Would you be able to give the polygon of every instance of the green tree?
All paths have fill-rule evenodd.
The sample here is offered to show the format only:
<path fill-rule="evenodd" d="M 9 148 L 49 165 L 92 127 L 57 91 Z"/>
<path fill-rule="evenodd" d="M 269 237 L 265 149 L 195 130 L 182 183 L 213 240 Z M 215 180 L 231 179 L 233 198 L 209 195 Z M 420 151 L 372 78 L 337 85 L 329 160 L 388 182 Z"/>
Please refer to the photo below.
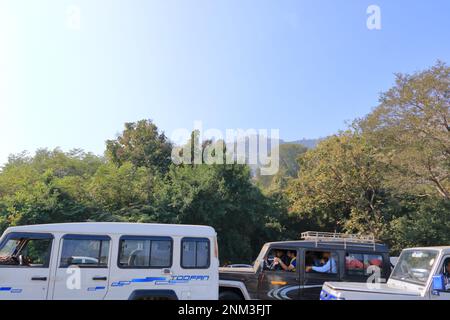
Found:
<path fill-rule="evenodd" d="M 264 190 L 268 192 L 274 192 L 278 190 L 282 190 L 286 188 L 289 181 L 293 178 L 297 177 L 298 172 L 300 168 L 299 165 L 298 158 L 307 151 L 307 148 L 302 145 L 293 143 L 287 143 L 279 145 L 279 170 L 277 174 L 270 176 L 266 176 L 260 175 L 260 169 L 257 170 L 255 179 L 258 186 L 259 186 Z"/>
<path fill-rule="evenodd" d="M 136 123 L 125 123 L 125 130 L 115 139 L 106 141 L 106 154 L 111 161 L 119 167 L 126 162 L 130 162 L 137 167 L 146 167 L 163 173 L 167 172 L 168 168 L 171 163 L 172 144 L 163 133 L 159 133 L 157 126 L 151 120 L 141 120 Z"/>
<path fill-rule="evenodd" d="M 41 149 L 37 150 L 35 156 L 31 157 L 25 152 L 10 156 L 8 162 L 5 164 L 0 173 L 0 196 L 3 194 L 12 194 L 18 190 L 32 186 L 34 182 L 38 181 L 41 175 L 51 170 L 54 179 L 76 178 L 90 178 L 104 162 L 103 158 L 96 156 L 91 153 L 86 153 L 81 150 L 77 149 L 72 150 L 66 153 L 57 148 L 51 151 L 47 149 Z"/>
<path fill-rule="evenodd" d="M 450 201 L 450 68 L 439 61 L 435 66 L 421 72 L 410 75 L 398 74 L 395 86 L 381 95 L 380 104 L 372 113 L 358 123 L 367 139 L 378 149 L 379 160 L 389 165 L 390 172 L 387 176 L 389 184 L 397 190 L 409 193 L 431 196 L 438 195 Z"/>
<path fill-rule="evenodd" d="M 383 186 L 383 173 L 386 167 L 376 160 L 376 150 L 361 136 L 356 132 L 348 131 L 321 141 L 315 149 L 309 151 L 300 158 L 300 169 L 298 177 L 290 183 L 287 192 L 291 205 L 291 211 L 296 213 L 303 217 L 316 220 L 317 224 L 323 228 L 342 231 L 372 234 L 379 238 L 383 238 L 388 231 L 386 227 L 390 221 L 392 212 L 388 209 L 390 200 L 390 196 Z"/>
<path fill-rule="evenodd" d="M 97 212 L 95 207 L 90 206 L 87 202 L 86 184 L 90 177 L 103 163 L 103 159 L 79 150 L 75 150 L 65 153 L 58 149 L 51 151 L 42 149 L 37 151 L 34 157 L 29 156 L 25 153 L 11 156 L 9 160 L 0 173 L 0 227 L 3 229 L 11 225 L 29 224 L 74 221 L 85 221 L 91 219 L 100 219 L 102 212 Z"/>
<path fill-rule="evenodd" d="M 172 166 L 164 182 L 155 189 L 155 199 L 158 210 L 157 217 L 158 221 L 172 223 L 195 224 L 209 225 L 214 227 L 218 234 L 221 260 L 239 262 L 243 261 L 250 262 L 260 250 L 262 244 L 267 240 L 270 232 L 277 232 L 274 219 L 271 219 L 273 212 L 273 207 L 269 200 L 251 183 L 251 177 L 249 167 L 241 165 L 200 165 L 188 166 Z"/>
<path fill-rule="evenodd" d="M 78 221 L 86 221 L 95 216 L 93 210 L 72 198 L 69 194 L 65 192 L 56 186 L 52 171 L 47 171 L 34 181 L 32 185 L 2 197 L 0 206 L 1 210 L 0 219 L 2 227 L 12 226 L 16 225 L 50 223 Z"/>
<path fill-rule="evenodd" d="M 391 242 L 393 252 L 398 253 L 404 248 L 419 246 L 435 246 L 448 245 L 450 242 L 450 202 L 443 199 L 435 198 L 427 198 L 410 196 L 403 199 L 402 204 L 403 214 L 391 222 L 392 237 Z"/>
<path fill-rule="evenodd" d="M 125 162 L 119 167 L 112 163 L 102 165 L 91 178 L 87 189 L 94 204 L 104 210 L 113 213 L 123 208 L 129 208 L 149 203 L 151 199 L 152 186 L 153 176 L 149 168 L 141 167 L 135 167 L 129 162 Z"/>

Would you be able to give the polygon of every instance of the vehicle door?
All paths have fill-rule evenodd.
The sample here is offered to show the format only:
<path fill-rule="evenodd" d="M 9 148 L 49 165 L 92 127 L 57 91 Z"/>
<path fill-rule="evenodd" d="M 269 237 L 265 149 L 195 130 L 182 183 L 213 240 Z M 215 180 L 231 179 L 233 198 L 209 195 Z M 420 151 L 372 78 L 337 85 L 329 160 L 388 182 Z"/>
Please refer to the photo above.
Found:
<path fill-rule="evenodd" d="M 444 275 L 445 279 L 445 289 L 444 291 L 440 291 L 436 294 L 431 293 L 432 289 L 430 290 L 431 300 L 450 300 L 450 270 L 448 270 L 446 266 L 450 263 L 450 255 L 446 255 L 443 259 L 440 265 L 436 274 L 437 275 Z"/>
<path fill-rule="evenodd" d="M 277 252 L 281 252 L 282 254 L 278 254 L 281 259 L 284 260 L 285 265 L 289 265 L 291 258 L 287 258 L 287 252 L 292 250 L 292 249 L 281 247 L 275 247 L 268 250 L 264 260 L 264 265 L 261 269 L 259 276 L 258 287 L 258 293 L 257 295 L 258 299 L 271 300 L 269 299 L 286 300 L 295 300 L 299 299 L 300 280 L 299 275 L 299 270 L 298 265 L 294 271 L 285 271 L 274 262 L 275 257 L 277 256 Z M 298 250 L 293 250 L 296 254 L 297 258 L 299 253 Z"/>
<path fill-rule="evenodd" d="M 301 265 L 302 279 L 302 286 L 300 292 L 301 299 L 310 300 L 320 300 L 320 293 L 324 282 L 331 281 L 340 281 L 339 271 L 340 273 L 340 261 L 338 251 L 317 249 L 305 249 Z"/>
<path fill-rule="evenodd" d="M 173 258 L 174 242 L 171 237 L 159 236 L 150 236 L 122 235 L 119 241 L 118 260 L 114 262 L 114 272 L 111 276 L 111 287 L 109 297 L 116 299 L 128 299 L 133 292 L 137 290 L 160 290 L 180 292 L 180 285 L 184 286 L 189 281 L 177 281 L 179 268 L 173 266 Z M 208 265 L 210 261 L 208 258 Z"/>
<path fill-rule="evenodd" d="M 58 264 L 56 270 L 53 296 L 53 300 L 99 300 L 104 298 L 108 290 L 109 269 L 110 261 L 110 237 L 105 235 L 91 235 L 67 234 L 62 237 L 60 245 Z"/>
<path fill-rule="evenodd" d="M 18 300 L 43 300 L 47 299 L 50 271 L 49 266 L 52 248 L 53 238 L 53 234 L 41 233 L 8 233 L 0 243 L 0 300 L 7 300 L 11 299 Z"/>

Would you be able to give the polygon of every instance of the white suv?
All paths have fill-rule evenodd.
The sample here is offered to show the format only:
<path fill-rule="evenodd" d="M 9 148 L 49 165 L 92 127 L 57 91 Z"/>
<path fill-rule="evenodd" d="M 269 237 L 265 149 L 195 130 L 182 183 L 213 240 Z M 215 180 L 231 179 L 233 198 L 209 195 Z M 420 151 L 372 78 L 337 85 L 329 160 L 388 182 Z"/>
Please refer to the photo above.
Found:
<path fill-rule="evenodd" d="M 321 300 L 450 300 L 450 247 L 430 247 L 426 248 L 412 248 L 403 250 L 387 283 L 379 283 L 325 282 L 321 294 Z"/>
<path fill-rule="evenodd" d="M 218 300 L 218 252 L 215 229 L 205 226 L 124 223 L 68 223 L 11 227 L 7 229 L 0 240 L 0 299 L 52 299 L 56 300 L 77 299 L 178 299 Z"/>

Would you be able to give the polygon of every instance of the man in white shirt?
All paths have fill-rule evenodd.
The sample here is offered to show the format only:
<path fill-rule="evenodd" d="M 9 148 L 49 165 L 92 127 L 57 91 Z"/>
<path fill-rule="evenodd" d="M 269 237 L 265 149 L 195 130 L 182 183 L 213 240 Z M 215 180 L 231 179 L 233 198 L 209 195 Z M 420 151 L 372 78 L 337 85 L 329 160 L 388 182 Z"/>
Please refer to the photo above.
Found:
<path fill-rule="evenodd" d="M 337 273 L 337 265 L 336 261 L 332 256 L 330 252 L 326 252 L 324 253 L 323 254 L 323 259 L 327 261 L 326 262 L 323 266 L 307 266 L 306 268 L 306 272 L 309 272 L 314 271 L 320 273 Z"/>

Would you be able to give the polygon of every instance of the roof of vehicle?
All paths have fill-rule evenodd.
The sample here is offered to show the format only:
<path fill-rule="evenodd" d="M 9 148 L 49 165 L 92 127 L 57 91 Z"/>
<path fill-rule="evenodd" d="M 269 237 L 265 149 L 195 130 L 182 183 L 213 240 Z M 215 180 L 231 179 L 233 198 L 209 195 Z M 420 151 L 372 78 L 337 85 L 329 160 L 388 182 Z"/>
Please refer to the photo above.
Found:
<path fill-rule="evenodd" d="M 372 251 L 385 252 L 389 252 L 389 249 L 387 245 L 379 243 L 373 244 L 367 244 L 355 243 L 340 241 L 323 241 L 301 240 L 296 240 L 294 241 L 290 241 L 270 242 L 265 245 L 273 246 L 282 246 L 287 249 L 292 248 L 315 248 L 322 249 L 327 248 L 340 249 L 351 248 L 352 250 L 356 250 L 367 251 L 368 249 Z"/>
<path fill-rule="evenodd" d="M 435 246 L 431 247 L 415 247 L 403 249 L 406 250 L 435 250 L 442 251 L 446 253 L 450 253 L 450 246 Z"/>
<path fill-rule="evenodd" d="M 188 225 L 163 224 L 143 223 L 131 223 L 109 222 L 83 222 L 81 223 L 69 223 L 47 224 L 36 225 L 18 226 L 8 228 L 5 232 L 39 232 L 62 233 L 91 234 L 115 234 L 138 235 L 171 236 L 190 236 L 194 237 L 205 236 L 215 236 L 216 234 L 214 228 L 208 226 Z"/>

